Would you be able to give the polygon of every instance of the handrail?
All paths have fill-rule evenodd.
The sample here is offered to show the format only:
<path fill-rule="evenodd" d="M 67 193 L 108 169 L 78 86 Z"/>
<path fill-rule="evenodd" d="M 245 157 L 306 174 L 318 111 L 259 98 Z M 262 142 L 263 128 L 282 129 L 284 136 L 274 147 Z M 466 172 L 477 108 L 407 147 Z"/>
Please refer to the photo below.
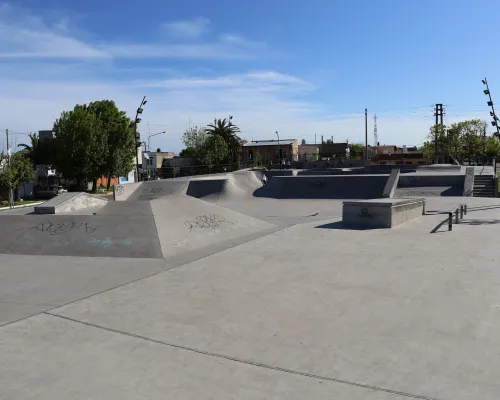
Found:
<path fill-rule="evenodd" d="M 463 215 L 467 215 L 467 204 L 459 204 L 449 211 L 447 212 L 448 214 L 448 231 L 452 231 L 453 218 L 453 214 L 455 214 L 455 223 L 458 224 L 460 223 L 460 219 L 463 219 Z"/>

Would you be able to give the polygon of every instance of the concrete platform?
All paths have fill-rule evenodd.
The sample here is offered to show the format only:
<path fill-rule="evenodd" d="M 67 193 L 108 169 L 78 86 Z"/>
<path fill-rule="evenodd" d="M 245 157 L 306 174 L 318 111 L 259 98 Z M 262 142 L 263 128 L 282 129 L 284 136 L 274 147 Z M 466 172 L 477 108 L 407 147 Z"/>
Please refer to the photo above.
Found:
<path fill-rule="evenodd" d="M 343 227 L 349 227 L 365 229 L 388 228 L 392 228 L 419 217 L 422 215 L 425 209 L 425 199 L 391 199 L 385 198 L 383 199 L 348 201 L 344 201 L 343 206 L 342 221 Z"/>

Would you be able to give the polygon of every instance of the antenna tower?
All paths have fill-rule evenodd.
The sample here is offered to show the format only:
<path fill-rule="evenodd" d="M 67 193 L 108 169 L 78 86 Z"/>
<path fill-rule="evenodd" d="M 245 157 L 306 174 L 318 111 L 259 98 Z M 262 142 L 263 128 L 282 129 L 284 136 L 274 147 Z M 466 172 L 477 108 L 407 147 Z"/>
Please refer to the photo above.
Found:
<path fill-rule="evenodd" d="M 377 121 L 377 117 L 375 113 L 373 118 L 374 120 L 374 146 L 378 146 L 378 138 Z"/>

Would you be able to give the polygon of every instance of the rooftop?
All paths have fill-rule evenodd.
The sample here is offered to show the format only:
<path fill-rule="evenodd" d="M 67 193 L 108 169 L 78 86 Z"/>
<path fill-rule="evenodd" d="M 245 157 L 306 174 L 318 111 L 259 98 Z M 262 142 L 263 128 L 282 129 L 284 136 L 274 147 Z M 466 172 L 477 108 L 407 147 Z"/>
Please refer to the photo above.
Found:
<path fill-rule="evenodd" d="M 247 147 L 266 146 L 273 146 L 278 145 L 278 141 L 280 145 L 290 145 L 297 141 L 295 140 L 297 139 L 285 139 L 281 140 L 264 140 L 252 141 L 247 143 L 243 145 L 243 147 Z"/>

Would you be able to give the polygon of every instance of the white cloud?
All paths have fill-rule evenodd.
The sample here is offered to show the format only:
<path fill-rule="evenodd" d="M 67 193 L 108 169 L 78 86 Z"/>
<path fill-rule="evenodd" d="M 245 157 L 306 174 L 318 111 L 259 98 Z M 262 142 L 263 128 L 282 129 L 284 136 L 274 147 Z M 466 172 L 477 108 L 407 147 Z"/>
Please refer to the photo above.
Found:
<path fill-rule="evenodd" d="M 207 18 L 199 17 L 190 20 L 186 20 L 164 23 L 162 26 L 163 29 L 168 35 L 176 37 L 185 38 L 197 38 L 209 32 L 210 28 L 210 22 Z"/>
<path fill-rule="evenodd" d="M 166 58 L 179 59 L 245 59 L 255 57 L 265 51 L 265 45 L 235 36 L 225 36 L 201 42 L 175 42 L 153 41 L 146 43 L 115 43 L 109 42 L 89 43 L 76 37 L 70 32 L 77 32 L 68 18 L 61 18 L 52 27 L 45 23 L 43 19 L 22 8 L 3 4 L 0 7 L 0 58 L 7 59 L 72 59 L 79 60 L 100 59 L 104 60 L 113 59 L 162 59 Z M 199 18 L 189 21 L 179 21 L 163 25 L 165 29 L 178 39 L 187 38 L 196 39 L 209 29 L 209 21 L 203 18 Z"/>

